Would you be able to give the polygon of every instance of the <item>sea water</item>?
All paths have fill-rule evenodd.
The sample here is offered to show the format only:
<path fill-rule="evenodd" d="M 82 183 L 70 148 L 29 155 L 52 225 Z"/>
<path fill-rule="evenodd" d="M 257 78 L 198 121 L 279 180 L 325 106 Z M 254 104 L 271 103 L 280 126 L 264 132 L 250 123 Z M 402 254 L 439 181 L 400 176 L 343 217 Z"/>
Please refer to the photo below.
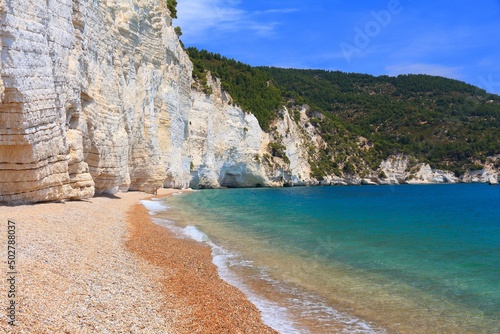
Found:
<path fill-rule="evenodd" d="M 155 221 L 175 230 L 179 235 L 183 234 L 210 245 L 220 275 L 245 293 L 261 310 L 263 321 L 283 333 L 500 333 L 500 188 L 481 184 L 457 184 L 459 185 L 315 187 L 203 190 L 167 198 L 162 211 L 156 207 Z"/>

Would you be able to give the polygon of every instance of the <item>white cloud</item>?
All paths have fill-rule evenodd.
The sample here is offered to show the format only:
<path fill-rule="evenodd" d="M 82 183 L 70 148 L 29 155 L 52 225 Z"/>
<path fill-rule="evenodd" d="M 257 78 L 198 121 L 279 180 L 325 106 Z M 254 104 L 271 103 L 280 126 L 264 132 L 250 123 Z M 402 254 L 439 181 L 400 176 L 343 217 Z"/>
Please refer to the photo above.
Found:
<path fill-rule="evenodd" d="M 282 9 L 273 9 L 262 11 L 254 12 L 254 14 L 286 14 L 298 11 L 298 9 L 292 8 L 284 8 Z"/>
<path fill-rule="evenodd" d="M 450 67 L 437 64 L 415 63 L 410 64 L 398 64 L 384 67 L 388 75 L 411 74 L 425 74 L 445 77 L 457 79 L 461 79 L 462 77 L 460 71 L 464 68 L 460 67 Z"/>
<path fill-rule="evenodd" d="M 287 8 L 251 12 L 241 9 L 241 1 L 237 0 L 178 0 L 178 19 L 175 24 L 181 26 L 183 33 L 184 39 L 192 43 L 197 41 L 206 39 L 209 35 L 218 32 L 236 32 L 249 31 L 261 36 L 272 36 L 278 23 L 267 20 L 262 18 L 267 15 L 280 14 L 285 14 L 296 10 Z"/>

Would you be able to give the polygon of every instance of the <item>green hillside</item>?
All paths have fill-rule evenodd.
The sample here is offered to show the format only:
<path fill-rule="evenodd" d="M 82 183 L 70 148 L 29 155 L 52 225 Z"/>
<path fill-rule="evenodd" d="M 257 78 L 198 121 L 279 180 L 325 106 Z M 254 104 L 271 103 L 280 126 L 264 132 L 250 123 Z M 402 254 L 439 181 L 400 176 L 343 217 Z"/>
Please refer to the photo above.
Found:
<path fill-rule="evenodd" d="M 244 110 L 254 113 L 263 129 L 268 130 L 282 105 L 287 105 L 292 111 L 305 104 L 310 106 L 309 114 L 312 123 L 328 144 L 328 148 L 319 152 L 311 152 L 314 176 L 321 178 L 326 173 L 358 173 L 366 169 L 376 169 L 381 160 L 395 153 L 408 154 L 435 167 L 453 171 L 458 175 L 469 169 L 480 168 L 475 161 L 485 161 L 486 157 L 500 153 L 500 97 L 468 84 L 455 80 L 425 75 L 403 75 L 395 77 L 313 70 L 286 69 L 267 67 L 254 67 L 205 51 L 189 48 L 188 52 L 195 66 L 193 76 L 203 83 L 204 74 L 207 70 L 220 79 L 224 88 Z M 368 150 L 359 149 L 358 141 L 360 137 L 366 138 L 372 148 Z"/>
<path fill-rule="evenodd" d="M 257 118 L 261 126 L 264 130 L 269 130 L 269 126 L 276 117 L 278 111 L 283 105 L 282 93 L 278 88 L 271 84 L 270 75 L 266 72 L 243 63 L 203 50 L 200 51 L 195 48 L 188 48 L 187 51 L 194 65 L 193 72 L 193 78 L 198 81 L 207 93 L 211 93 L 206 85 L 206 80 L 205 71 L 209 71 L 216 77 L 221 79 L 222 88 L 230 93 L 235 102 L 245 110 L 254 114 Z"/>

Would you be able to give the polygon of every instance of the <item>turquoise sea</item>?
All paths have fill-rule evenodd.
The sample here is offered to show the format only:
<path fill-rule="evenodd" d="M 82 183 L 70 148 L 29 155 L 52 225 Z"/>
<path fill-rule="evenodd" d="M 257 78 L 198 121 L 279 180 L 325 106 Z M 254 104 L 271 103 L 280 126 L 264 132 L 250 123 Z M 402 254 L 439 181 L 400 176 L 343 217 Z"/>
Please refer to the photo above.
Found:
<path fill-rule="evenodd" d="M 215 262 L 222 277 L 245 292 L 261 311 L 264 322 L 284 333 L 500 333 L 500 187 L 477 184 L 458 185 L 313 187 L 203 190 L 171 197 L 159 202 L 146 204 L 154 213 L 154 221 L 173 230 L 181 236 L 194 238 L 211 246 Z"/>

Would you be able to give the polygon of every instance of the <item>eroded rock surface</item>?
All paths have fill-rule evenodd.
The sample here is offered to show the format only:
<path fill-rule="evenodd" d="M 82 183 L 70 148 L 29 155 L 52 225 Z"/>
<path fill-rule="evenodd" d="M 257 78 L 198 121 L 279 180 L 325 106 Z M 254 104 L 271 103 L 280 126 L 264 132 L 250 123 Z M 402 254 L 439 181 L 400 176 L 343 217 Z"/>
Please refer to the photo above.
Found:
<path fill-rule="evenodd" d="M 213 92 L 209 96 L 202 91 L 192 90 L 192 106 L 190 114 L 189 150 L 192 161 L 191 170 L 192 179 L 191 186 L 206 188 L 232 187 L 279 186 L 287 184 L 299 184 L 309 177 L 309 166 L 306 153 L 303 147 L 304 137 L 300 131 L 298 126 L 290 117 L 287 110 L 283 108 L 281 116 L 272 124 L 275 129 L 271 134 L 262 131 L 254 115 L 246 113 L 239 107 L 235 105 L 230 95 L 221 90 L 220 82 L 208 75 L 208 82 Z M 282 158 L 270 156 L 269 142 L 277 140 L 283 145 L 287 161 Z"/>
<path fill-rule="evenodd" d="M 0 6 L 1 21 L 0 114 L 0 201 L 23 202 L 87 198 L 103 192 L 115 192 L 119 189 L 136 189 L 150 192 L 163 185 L 181 188 L 187 186 L 190 178 L 186 139 L 190 106 L 190 90 L 192 65 L 180 45 L 164 1 L 144 0 L 122 1 L 50 0 L 46 1 L 26 0 L 4 0 Z"/>

